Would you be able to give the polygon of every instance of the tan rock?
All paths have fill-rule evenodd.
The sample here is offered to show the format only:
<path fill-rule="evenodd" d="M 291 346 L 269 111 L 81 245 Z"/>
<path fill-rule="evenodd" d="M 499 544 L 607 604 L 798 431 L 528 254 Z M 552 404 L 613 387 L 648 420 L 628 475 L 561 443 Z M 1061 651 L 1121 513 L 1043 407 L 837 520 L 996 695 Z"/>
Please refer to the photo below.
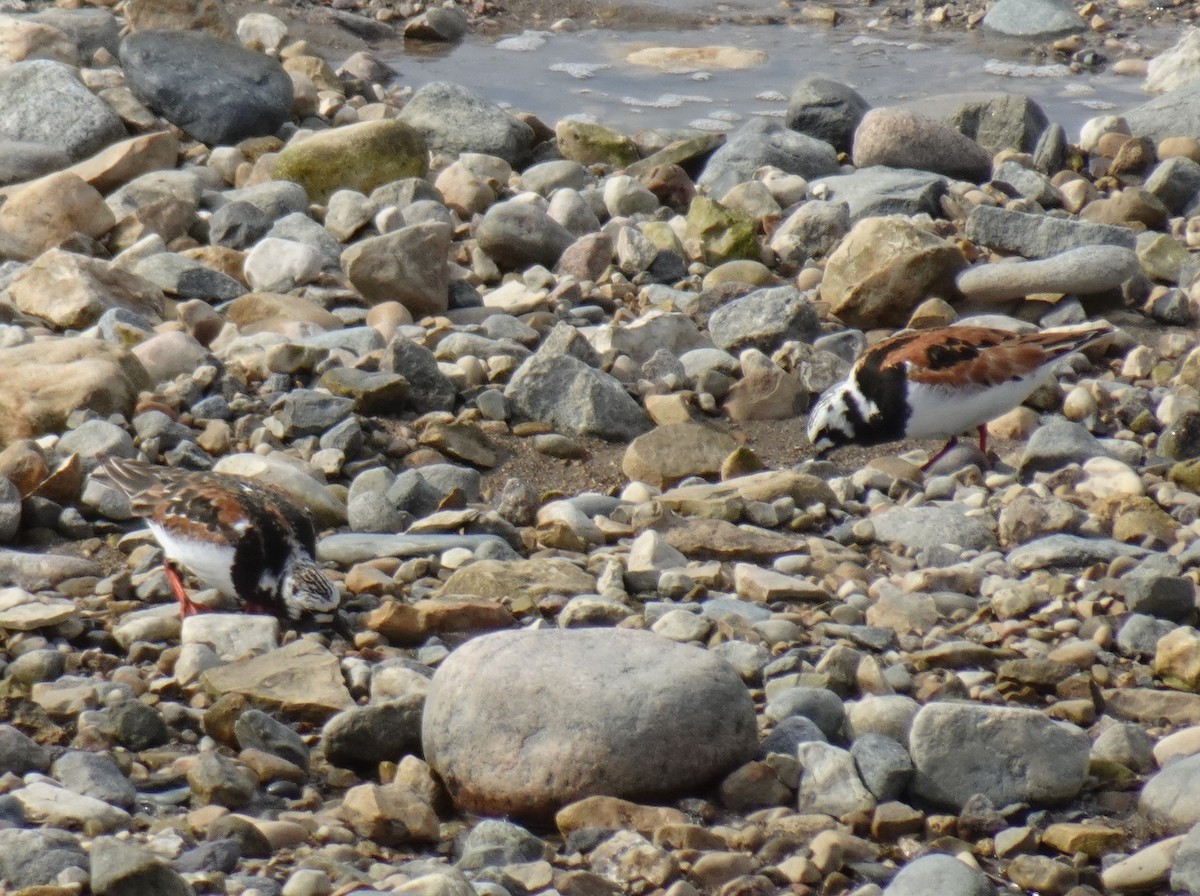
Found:
<path fill-rule="evenodd" d="M 681 811 L 673 808 L 644 805 L 609 796 L 590 796 L 564 806 L 554 815 L 555 826 L 564 838 L 574 831 L 589 828 L 613 830 L 633 830 L 649 836 L 664 825 L 683 825 L 689 818 Z"/>
<path fill-rule="evenodd" d="M 356 833 L 382 845 L 395 846 L 412 842 L 437 842 L 439 830 L 438 819 L 430 805 L 414 792 L 394 785 L 381 785 L 364 784 L 352 788 L 346 792 L 340 811 L 341 815 Z"/>
<path fill-rule="evenodd" d="M 365 621 L 366 628 L 381 633 L 390 641 L 397 644 L 409 644 L 422 643 L 432 635 L 450 632 L 472 632 L 498 630 L 513 627 L 517 623 L 511 611 L 498 601 L 483 597 L 475 598 L 441 598 L 421 600 L 411 605 L 388 601 L 370 614 Z"/>
<path fill-rule="evenodd" d="M 16 439 L 35 437 L 45 433 L 61 431 L 69 414 L 76 409 L 88 408 L 102 415 L 120 413 L 130 417 L 139 391 L 150 388 L 149 378 L 139 362 L 128 352 L 101 341 L 76 337 L 44 340 L 10 349 L 0 349 L 0 380 L 5 386 L 0 392 L 0 446 L 6 446 Z"/>
<path fill-rule="evenodd" d="M 307 321 L 328 330 L 340 329 L 343 325 L 340 319 L 313 302 L 298 296 L 274 293 L 248 293 L 237 298 L 227 307 L 225 315 L 226 319 L 246 332 L 255 332 L 272 329 L 275 322 L 290 321 Z"/>
<path fill-rule="evenodd" d="M 692 519 L 672 527 L 665 533 L 669 544 L 693 560 L 710 558 L 726 560 L 741 559 L 766 561 L 784 553 L 790 553 L 804 548 L 804 540 L 757 528 L 736 526 L 726 520 L 716 519 Z"/>
<path fill-rule="evenodd" d="M 117 221 L 99 191 L 75 174 L 59 172 L 40 179 L 11 197 L 0 208 L 0 253 L 22 260 L 29 260 L 78 232 L 94 238 L 102 237 Z"/>
<path fill-rule="evenodd" d="M 439 598 L 471 596 L 510 603 L 516 597 L 528 597 L 536 600 L 552 592 L 568 596 L 595 592 L 596 581 L 594 576 L 566 559 L 558 558 L 545 558 L 513 561 L 485 560 L 472 563 L 454 572 L 438 592 Z"/>
<path fill-rule="evenodd" d="M 1115 718 L 1152 724 L 1159 724 L 1164 721 L 1172 725 L 1200 725 L 1200 694 L 1158 690 L 1149 688 L 1115 688 L 1103 691 L 1107 713 Z"/>
<path fill-rule="evenodd" d="M 723 406 L 730 419 L 739 422 L 753 420 L 789 420 L 801 415 L 809 402 L 810 394 L 797 371 L 785 371 L 776 365 L 767 363 L 750 370 L 730 388 Z"/>
<path fill-rule="evenodd" d="M 1099 858 L 1106 854 L 1119 851 L 1125 840 L 1125 834 L 1118 829 L 1095 823 L 1084 823 L 1062 822 L 1049 825 L 1041 835 L 1041 843 L 1069 856 L 1082 852 L 1094 859 Z"/>
<path fill-rule="evenodd" d="M 673 74 L 683 74 L 697 71 L 718 69 L 730 71 L 752 69 L 767 62 L 767 55 L 764 51 L 732 46 L 715 45 L 698 47 L 650 47 L 632 52 L 627 55 L 625 61 L 631 64 L 651 67 Z"/>
<path fill-rule="evenodd" d="M 718 474 L 725 457 L 737 447 L 737 441 L 730 434 L 697 421 L 660 426 L 633 440 L 627 448 L 622 463 L 622 471 L 629 478 L 660 487 L 672 484 L 689 476 L 709 476 Z"/>
<path fill-rule="evenodd" d="M 416 317 L 444 312 L 448 308 L 449 292 L 449 274 L 448 259 L 452 238 L 450 227 L 438 221 L 411 225 L 387 234 L 358 241 L 344 251 L 340 263 L 351 282 L 369 304 L 391 301 L 399 301 Z"/>
<path fill-rule="evenodd" d="M 115 308 L 127 309 L 153 322 L 161 321 L 164 307 L 163 292 L 152 283 L 109 262 L 50 248 L 14 277 L 9 287 L 9 294 L 14 304 L 23 312 L 62 329 L 81 329 L 91 325 L 107 310 Z"/>
<path fill-rule="evenodd" d="M 958 247 L 918 227 L 903 216 L 865 218 L 855 226 L 829 257 L 820 289 L 821 298 L 830 304 L 832 311 L 848 324 L 866 329 L 884 326 L 902 326 L 917 306 L 932 294 L 946 296 L 955 295 L 954 278 L 967 262 Z"/>
<path fill-rule="evenodd" d="M 1189 626 L 1183 626 L 1173 630 L 1158 641 L 1153 662 L 1153 668 L 1156 675 L 1160 676 L 1167 686 L 1184 691 L 1195 691 L 1200 681 L 1200 632 Z"/>
<path fill-rule="evenodd" d="M 310 640 L 299 640 L 270 653 L 240 660 L 205 671 L 200 678 L 204 687 L 215 696 L 230 693 L 241 694 L 252 702 L 288 715 L 315 721 L 323 721 L 337 712 L 352 707 L 355 703 L 346 688 L 337 656 Z"/>
<path fill-rule="evenodd" d="M 235 37 L 234 25 L 221 0 L 131 0 L 125 8 L 124 15 L 131 29 L 135 31 L 156 29 L 165 30 L 190 30 L 203 31 L 221 38 Z"/>
<path fill-rule="evenodd" d="M 5 66 L 28 59 L 47 59 L 73 66 L 79 64 L 79 51 L 73 40 L 61 30 L 46 24 L 25 20 L 13 16 L 0 16 L 0 66 Z"/>

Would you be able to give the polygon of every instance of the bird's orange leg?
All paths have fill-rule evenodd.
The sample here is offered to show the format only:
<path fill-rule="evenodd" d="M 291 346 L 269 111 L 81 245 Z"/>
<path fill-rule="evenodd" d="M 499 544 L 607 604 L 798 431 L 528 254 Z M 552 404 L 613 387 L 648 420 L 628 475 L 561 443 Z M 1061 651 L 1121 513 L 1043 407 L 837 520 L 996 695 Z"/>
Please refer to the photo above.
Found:
<path fill-rule="evenodd" d="M 164 570 L 169 583 L 180 605 L 180 615 L 182 619 L 200 613 L 200 607 L 188 598 L 181 579 L 176 569 L 169 563 L 164 563 Z"/>
<path fill-rule="evenodd" d="M 987 454 L 987 432 L 986 425 L 982 424 L 978 426 L 979 447 L 981 452 L 986 458 Z"/>

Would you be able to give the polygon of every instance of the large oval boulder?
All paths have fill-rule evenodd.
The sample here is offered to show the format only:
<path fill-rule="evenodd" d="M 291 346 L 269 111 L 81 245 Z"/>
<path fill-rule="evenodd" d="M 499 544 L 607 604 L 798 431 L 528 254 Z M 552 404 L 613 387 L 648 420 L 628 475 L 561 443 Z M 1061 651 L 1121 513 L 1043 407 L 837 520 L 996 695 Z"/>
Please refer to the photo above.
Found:
<path fill-rule="evenodd" d="M 277 60 L 203 33 L 184 31 L 150 31 L 132 33 L 121 45 L 120 57 L 129 87 L 141 101 L 196 140 L 211 145 L 230 145 L 250 137 L 273 135 L 290 114 L 293 97 L 292 81 Z"/>
<path fill-rule="evenodd" d="M 423 137 L 411 127 L 395 119 L 362 122 L 319 132 L 287 147 L 281 152 L 276 163 L 275 173 L 278 178 L 293 181 L 303 186 L 312 202 L 326 203 L 331 195 L 339 189 L 355 190 L 366 195 L 383 184 L 409 177 L 423 177 L 428 169 L 428 152 Z"/>
<path fill-rule="evenodd" d="M 542 818 L 564 805 L 592 794 L 655 800 L 702 786 L 754 756 L 757 746 L 753 705 L 744 686 L 728 663 L 705 650 L 675 643 L 645 631 L 614 629 L 500 631 L 468 641 L 441 664 L 431 683 L 421 728 L 425 758 L 443 780 L 457 805 L 474 813 Z"/>

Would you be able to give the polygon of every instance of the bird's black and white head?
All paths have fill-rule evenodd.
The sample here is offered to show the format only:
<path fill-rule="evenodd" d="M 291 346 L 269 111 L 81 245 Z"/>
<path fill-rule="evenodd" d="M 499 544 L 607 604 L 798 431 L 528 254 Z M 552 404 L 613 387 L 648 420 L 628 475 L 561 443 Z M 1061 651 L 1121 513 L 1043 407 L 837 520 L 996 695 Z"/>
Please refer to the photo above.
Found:
<path fill-rule="evenodd" d="M 850 382 L 844 381 L 831 387 L 823 393 L 808 416 L 807 435 L 819 458 L 836 448 L 856 441 L 859 431 L 855 421 L 861 422 L 862 416 L 858 409 L 861 396 Z"/>
<path fill-rule="evenodd" d="M 308 616 L 333 614 L 338 609 L 340 598 L 336 587 L 312 560 L 302 557 L 296 557 L 288 564 L 280 581 L 278 593 L 280 603 L 289 618 L 296 620 Z"/>

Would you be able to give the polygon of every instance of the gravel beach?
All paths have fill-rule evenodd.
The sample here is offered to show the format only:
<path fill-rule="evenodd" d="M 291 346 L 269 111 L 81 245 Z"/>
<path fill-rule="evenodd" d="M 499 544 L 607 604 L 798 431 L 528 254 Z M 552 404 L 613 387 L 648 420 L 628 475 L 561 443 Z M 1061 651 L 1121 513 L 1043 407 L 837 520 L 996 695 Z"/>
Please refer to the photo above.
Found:
<path fill-rule="evenodd" d="M 1189 21 L 1195 9 L 1012 0 L 919 12 L 944 27 L 994 27 L 1080 66 L 1104 50 L 1146 79 L 1147 101 L 1068 133 L 1022 94 L 952 95 L 933 89 L 919 107 L 873 107 L 847 85 L 816 76 L 770 87 L 790 97 L 784 119 L 751 119 L 729 134 L 616 128 L 504 109 L 453 82 L 398 83 L 375 44 L 457 40 L 466 30 L 548 26 L 531 6 L 256 6 L 129 0 L 118 8 L 35 8 L 0 16 L 0 890 L 30 896 L 368 896 L 729 896 L 1200 893 L 1200 40 L 1192 30 L 1156 59 L 1138 59 L 1130 21 Z M 256 478 L 308 508 L 320 531 L 316 557 L 340 591 L 354 635 L 294 631 L 273 616 L 211 612 L 180 619 L 155 540 L 95 468 L 108 456 Z M 1052 381 L 990 425 L 991 457 L 964 443 L 921 471 L 936 443 L 845 449 L 816 461 L 803 433 L 806 411 L 866 347 L 902 329 L 968 321 L 1018 331 L 1107 320 L 1115 336 L 1059 363 Z M 620 14 L 680 25 L 689 14 L 579 4 L 559 11 L 590 21 Z M 865 11 L 797 3 L 772 14 L 818 22 Z M 706 48 L 704 64 L 735 64 L 747 47 Z M 695 60 L 665 40 L 655 59 L 689 65 Z"/>

